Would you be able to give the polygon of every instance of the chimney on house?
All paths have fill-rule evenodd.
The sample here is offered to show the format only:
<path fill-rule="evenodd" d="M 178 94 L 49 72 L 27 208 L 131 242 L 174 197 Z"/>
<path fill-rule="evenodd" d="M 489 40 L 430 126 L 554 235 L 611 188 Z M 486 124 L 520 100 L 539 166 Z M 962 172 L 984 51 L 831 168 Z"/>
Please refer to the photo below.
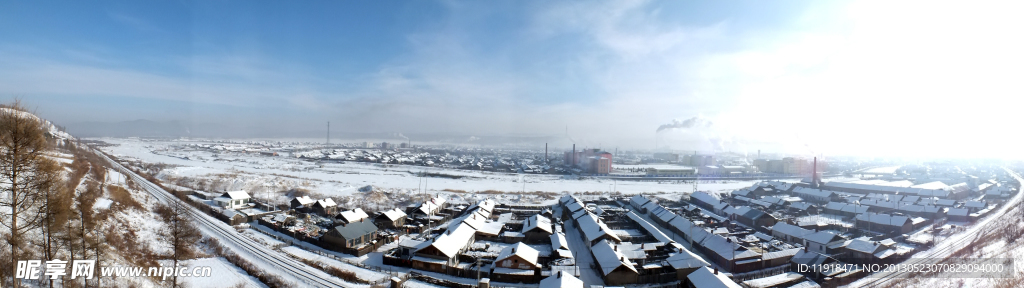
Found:
<path fill-rule="evenodd" d="M 716 267 L 715 266 L 713 273 L 716 275 L 718 275 L 719 269 Z"/>

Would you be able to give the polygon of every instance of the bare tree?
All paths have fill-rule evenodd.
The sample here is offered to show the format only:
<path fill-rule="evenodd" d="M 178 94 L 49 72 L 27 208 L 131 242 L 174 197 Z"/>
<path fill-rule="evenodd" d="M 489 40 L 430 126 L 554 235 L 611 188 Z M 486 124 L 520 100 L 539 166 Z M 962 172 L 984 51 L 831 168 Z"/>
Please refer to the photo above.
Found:
<path fill-rule="evenodd" d="M 172 267 L 177 268 L 179 261 L 189 259 L 194 255 L 194 250 L 195 244 L 200 240 L 201 236 L 197 228 L 192 222 L 192 218 L 188 211 L 189 207 L 178 199 L 171 199 L 167 206 L 158 207 L 156 212 L 162 216 L 168 227 L 165 238 L 171 247 L 171 258 L 173 262 Z M 179 287 L 177 275 L 173 275 L 172 280 L 173 282 L 172 287 Z"/>
<path fill-rule="evenodd" d="M 42 219 L 43 223 L 41 225 L 43 237 L 42 246 L 43 254 L 46 259 L 56 259 L 61 245 L 60 237 L 66 232 L 66 223 L 72 214 L 71 207 L 73 195 L 73 190 L 69 189 L 65 183 L 59 183 L 64 181 L 60 171 L 62 170 L 57 163 L 52 161 L 41 163 L 38 170 L 52 171 L 48 173 L 60 176 L 56 179 L 57 185 L 48 185 L 47 189 L 40 190 L 42 202 L 42 206 L 39 211 L 42 215 Z M 49 279 L 49 286 L 53 288 L 53 280 Z"/>
<path fill-rule="evenodd" d="M 5 215 L 0 215 L 0 223 L 11 230 L 7 240 L 10 247 L 10 266 L 12 276 L 19 259 L 19 248 L 26 246 L 22 243 L 25 233 L 42 225 L 41 219 L 44 214 L 38 212 L 45 197 L 40 191 L 48 190 L 62 180 L 55 162 L 42 154 L 48 147 L 42 123 L 34 116 L 25 112 L 17 102 L 0 110 L 0 191 L 5 197 L 0 197 L 0 207 L 6 208 Z M 19 279 L 14 279 L 12 285 L 17 288 L 20 284 Z"/>

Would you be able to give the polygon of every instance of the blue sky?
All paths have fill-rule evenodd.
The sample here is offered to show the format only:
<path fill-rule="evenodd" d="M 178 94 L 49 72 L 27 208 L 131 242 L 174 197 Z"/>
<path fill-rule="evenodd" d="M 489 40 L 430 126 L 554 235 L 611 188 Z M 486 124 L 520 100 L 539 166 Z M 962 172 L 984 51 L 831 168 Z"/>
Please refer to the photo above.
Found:
<path fill-rule="evenodd" d="M 474 135 L 558 135 L 568 126 L 582 143 L 648 148 L 656 139 L 675 149 L 755 150 L 762 146 L 793 153 L 848 152 L 855 150 L 904 154 L 928 143 L 927 136 L 976 124 L 934 116 L 993 108 L 995 112 L 972 114 L 981 121 L 1009 121 L 1009 109 L 984 105 L 1020 92 L 1005 71 L 1021 60 L 1013 51 L 1022 46 L 1011 36 L 1019 26 L 1011 13 L 1021 11 L 1013 3 L 985 2 L 968 5 L 953 2 L 921 3 L 781 1 L 379 1 L 368 2 L 116 1 L 95 3 L 35 1 L 2 1 L 0 15 L 0 98 L 20 97 L 43 116 L 59 123 L 145 119 L 262 127 L 269 130 L 309 129 L 330 120 L 339 131 L 456 133 Z M 658 125 L 699 115 L 717 124 L 705 131 L 679 129 L 656 135 Z M 867 140 L 849 142 L 846 130 L 910 143 L 896 149 Z M 977 87 L 989 87 L 966 105 L 951 101 L 978 92 Z M 780 129 L 808 119 L 823 119 L 800 129 Z M 927 153 L 955 148 L 945 145 Z"/>

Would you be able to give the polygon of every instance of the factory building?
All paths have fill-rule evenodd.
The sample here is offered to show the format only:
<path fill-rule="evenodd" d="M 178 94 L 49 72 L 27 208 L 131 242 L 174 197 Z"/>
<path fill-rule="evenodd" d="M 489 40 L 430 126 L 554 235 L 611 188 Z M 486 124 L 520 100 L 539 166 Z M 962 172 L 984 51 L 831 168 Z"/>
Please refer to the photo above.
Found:
<path fill-rule="evenodd" d="M 597 174 L 609 174 L 612 170 L 613 155 L 611 153 L 594 148 L 596 149 L 586 149 L 579 151 L 567 151 L 564 155 L 564 163 L 570 163 L 570 166 L 578 167 L 586 173 Z"/>

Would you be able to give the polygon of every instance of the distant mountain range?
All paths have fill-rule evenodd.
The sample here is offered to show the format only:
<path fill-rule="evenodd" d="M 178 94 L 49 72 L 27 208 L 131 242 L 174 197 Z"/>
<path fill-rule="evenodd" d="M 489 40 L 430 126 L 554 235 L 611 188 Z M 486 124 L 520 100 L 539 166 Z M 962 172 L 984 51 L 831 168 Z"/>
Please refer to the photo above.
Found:
<path fill-rule="evenodd" d="M 180 121 L 168 121 L 162 122 L 140 119 L 139 120 L 115 122 L 83 122 L 71 123 L 65 126 L 67 132 L 77 137 L 147 137 L 176 138 L 181 137 L 208 138 L 326 138 L 326 131 L 310 129 L 268 129 L 264 127 L 231 127 L 217 123 L 188 123 Z M 331 139 L 341 141 L 348 139 L 377 139 L 398 142 L 404 142 L 411 139 L 413 143 L 422 142 L 498 145 L 542 145 L 549 142 L 553 148 L 557 145 L 571 145 L 572 141 L 562 135 L 470 135 L 439 133 L 408 133 L 404 135 L 392 132 L 361 132 L 331 131 Z"/>

